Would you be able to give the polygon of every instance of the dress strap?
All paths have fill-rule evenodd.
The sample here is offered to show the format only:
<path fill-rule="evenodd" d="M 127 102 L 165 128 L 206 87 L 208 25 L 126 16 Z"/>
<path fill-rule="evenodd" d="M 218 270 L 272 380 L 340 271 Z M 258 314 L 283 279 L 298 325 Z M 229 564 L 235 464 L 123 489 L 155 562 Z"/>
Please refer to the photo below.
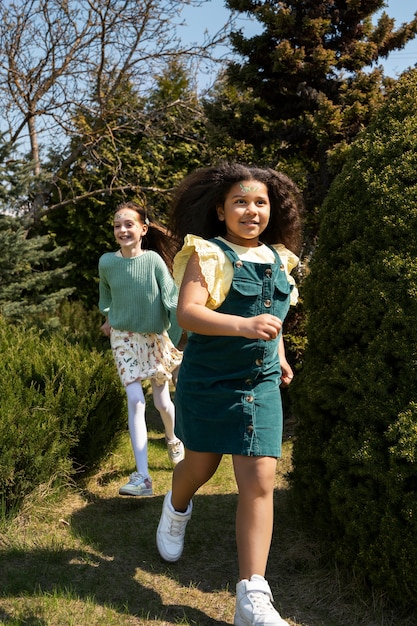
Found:
<path fill-rule="evenodd" d="M 238 262 L 239 258 L 235 251 L 221 240 L 214 238 L 208 240 L 211 242 L 219 246 L 225 253 L 226 255 L 232 263 L 233 265 L 237 260 Z"/>

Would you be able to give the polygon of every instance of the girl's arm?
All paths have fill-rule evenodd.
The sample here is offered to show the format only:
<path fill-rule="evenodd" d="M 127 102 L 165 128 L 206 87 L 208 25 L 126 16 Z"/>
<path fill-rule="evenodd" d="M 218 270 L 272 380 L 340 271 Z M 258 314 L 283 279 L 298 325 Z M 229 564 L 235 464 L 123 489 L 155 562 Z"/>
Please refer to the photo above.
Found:
<path fill-rule="evenodd" d="M 111 326 L 108 321 L 108 312 L 111 305 L 111 290 L 102 268 L 102 262 L 100 258 L 99 265 L 99 302 L 98 306 L 100 311 L 106 318 L 105 322 L 100 326 L 100 330 L 108 337 L 110 337 Z"/>
<path fill-rule="evenodd" d="M 179 350 L 183 350 L 185 344 L 183 340 L 183 329 L 179 326 L 176 313 L 178 298 L 178 289 L 172 276 L 164 260 L 157 254 L 155 265 L 155 276 L 158 286 L 163 306 L 168 315 L 169 323 L 168 333 L 170 338 L 173 343 Z"/>
<path fill-rule="evenodd" d="M 100 329 L 102 333 L 108 337 L 110 337 L 111 327 L 109 323 L 107 317 L 105 321 L 100 327 Z"/>
<path fill-rule="evenodd" d="M 101 313 L 107 317 L 107 314 L 112 302 L 112 297 L 110 285 L 106 276 L 106 273 L 103 267 L 103 262 L 102 257 L 99 261 L 98 269 L 99 277 L 99 300 L 98 307 Z"/>
<path fill-rule="evenodd" d="M 186 268 L 180 290 L 178 302 L 177 315 L 180 326 L 186 330 L 205 335 L 236 336 L 241 336 L 246 338 L 275 339 L 281 330 L 282 323 L 280 319 L 269 314 L 264 314 L 249 318 L 233 315 L 225 314 L 208 309 L 206 305 L 209 295 L 205 281 L 200 268 L 198 256 L 195 252 L 191 257 Z"/>
<path fill-rule="evenodd" d="M 293 371 L 286 358 L 285 349 L 283 338 L 282 334 L 279 341 L 278 351 L 281 370 L 281 380 L 284 386 L 289 385 L 293 378 Z"/>

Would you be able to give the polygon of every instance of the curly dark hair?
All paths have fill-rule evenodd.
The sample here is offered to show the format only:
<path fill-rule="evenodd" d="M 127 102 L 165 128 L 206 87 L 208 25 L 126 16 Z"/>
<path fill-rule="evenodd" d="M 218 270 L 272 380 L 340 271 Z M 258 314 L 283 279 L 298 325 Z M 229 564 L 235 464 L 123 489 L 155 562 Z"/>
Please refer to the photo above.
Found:
<path fill-rule="evenodd" d="M 262 235 L 262 242 L 270 244 L 281 243 L 294 252 L 299 253 L 301 241 L 301 216 L 303 209 L 302 195 L 295 183 L 286 175 L 273 169 L 228 162 L 224 162 L 219 165 L 197 169 L 184 178 L 175 191 L 170 213 L 169 229 L 176 241 L 177 246 L 181 246 L 185 236 L 190 233 L 207 239 L 225 235 L 225 223 L 218 219 L 217 207 L 222 205 L 230 189 L 234 184 L 244 181 L 256 181 L 264 184 L 267 188 L 271 209 L 269 223 Z"/>

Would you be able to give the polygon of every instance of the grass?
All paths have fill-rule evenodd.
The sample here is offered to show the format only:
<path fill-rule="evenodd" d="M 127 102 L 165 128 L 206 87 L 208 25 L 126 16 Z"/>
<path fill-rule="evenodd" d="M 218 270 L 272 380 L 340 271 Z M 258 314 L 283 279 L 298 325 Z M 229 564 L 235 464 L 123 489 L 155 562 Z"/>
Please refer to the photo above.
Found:
<path fill-rule="evenodd" d="M 0 529 L 0 624 L 15 626 L 107 626 L 225 625 L 233 623 L 234 600 L 237 566 L 234 532 L 234 518 L 237 496 L 230 458 L 224 457 L 217 473 L 195 496 L 193 518 L 188 526 L 183 558 L 176 564 L 166 564 L 158 555 L 154 539 L 164 495 L 170 487 L 171 473 L 160 423 L 150 410 L 149 425 L 149 459 L 155 494 L 152 498 L 118 497 L 118 488 L 134 468 L 128 433 L 96 475 L 58 492 L 46 487 L 35 492 L 15 519 Z M 372 596 L 365 599 L 358 594 L 355 580 L 345 583 L 333 563 L 325 563 L 319 545 L 306 536 L 297 526 L 288 505 L 288 493 L 285 475 L 291 465 L 291 440 L 287 439 L 278 469 L 275 498 L 275 528 L 267 574 L 279 610 L 292 626 L 416 626 L 417 612 L 405 615 L 385 605 L 382 597 Z"/>

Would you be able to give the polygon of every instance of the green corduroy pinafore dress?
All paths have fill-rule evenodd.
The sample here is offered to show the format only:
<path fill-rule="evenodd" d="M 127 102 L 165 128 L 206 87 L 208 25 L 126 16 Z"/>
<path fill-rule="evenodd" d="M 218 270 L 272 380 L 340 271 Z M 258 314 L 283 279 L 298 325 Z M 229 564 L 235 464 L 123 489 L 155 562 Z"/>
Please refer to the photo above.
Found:
<path fill-rule="evenodd" d="M 179 373 L 175 396 L 176 414 L 176 434 L 188 449 L 194 451 L 277 457 L 281 456 L 282 432 L 282 405 L 279 385 L 281 372 L 278 354 L 279 337 L 269 341 L 226 336 L 211 336 L 191 333 L 187 343 Z M 291 286 L 286 277 L 285 269 L 277 252 L 272 248 L 276 259 L 275 263 L 259 263 L 240 260 L 236 253 L 220 240 L 211 240 L 222 248 L 234 267 L 234 276 L 230 290 L 225 300 L 217 310 L 223 313 L 248 317 L 269 313 L 284 320 L 289 308 Z"/>

